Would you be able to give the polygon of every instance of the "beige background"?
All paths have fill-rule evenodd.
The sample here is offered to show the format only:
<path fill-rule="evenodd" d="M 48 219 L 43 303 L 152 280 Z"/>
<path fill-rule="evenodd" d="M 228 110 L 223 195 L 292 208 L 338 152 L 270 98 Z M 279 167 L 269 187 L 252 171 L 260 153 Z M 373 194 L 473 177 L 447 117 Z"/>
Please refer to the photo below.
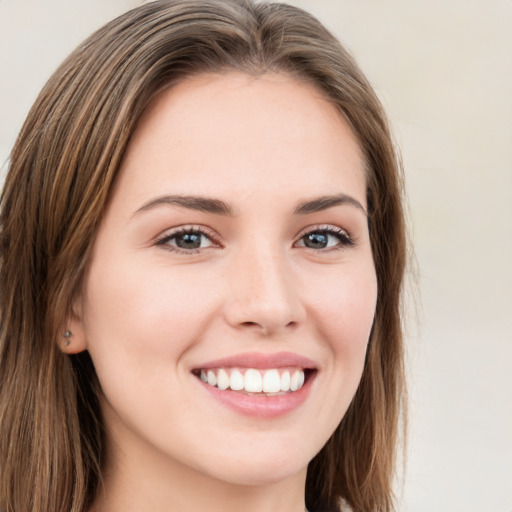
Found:
<path fill-rule="evenodd" d="M 512 0 L 297 0 L 290 2 L 312 11 L 342 39 L 360 62 L 388 110 L 405 162 L 413 234 L 419 268 L 420 307 L 417 325 L 412 321 L 408 338 L 411 410 L 409 456 L 399 511 L 412 512 L 512 512 Z M 141 3 L 137 0 L 0 0 L 0 162 L 4 164 L 15 136 L 37 92 L 60 61 L 93 29 L 125 9 Z"/>

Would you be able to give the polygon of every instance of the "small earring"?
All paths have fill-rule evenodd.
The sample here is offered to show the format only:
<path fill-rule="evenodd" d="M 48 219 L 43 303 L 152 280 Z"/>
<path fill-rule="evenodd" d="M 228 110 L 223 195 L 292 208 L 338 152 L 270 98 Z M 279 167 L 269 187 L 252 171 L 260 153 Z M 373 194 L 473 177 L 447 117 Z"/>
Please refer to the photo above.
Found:
<path fill-rule="evenodd" d="M 72 331 L 66 330 L 63 335 L 64 339 L 65 337 L 64 346 L 69 346 L 71 342 L 70 338 L 72 334 L 71 332 Z"/>

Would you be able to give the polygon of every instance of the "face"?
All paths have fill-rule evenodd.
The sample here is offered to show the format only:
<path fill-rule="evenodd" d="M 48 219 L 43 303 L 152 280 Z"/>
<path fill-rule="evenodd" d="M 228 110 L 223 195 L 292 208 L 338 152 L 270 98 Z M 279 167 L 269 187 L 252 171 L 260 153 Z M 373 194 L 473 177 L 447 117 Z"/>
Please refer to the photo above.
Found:
<path fill-rule="evenodd" d="M 315 88 L 282 75 L 270 74 L 257 78 L 236 73 L 195 77 L 161 94 L 145 113 L 130 144 L 111 201 L 98 232 L 90 264 L 76 308 L 72 326 L 74 350 L 89 350 L 103 391 L 102 404 L 111 451 L 132 460 L 158 462 L 158 468 L 173 468 L 236 484 L 270 483 L 304 474 L 309 461 L 320 450 L 345 414 L 360 380 L 375 309 L 377 286 L 367 227 L 364 164 L 358 143 L 346 122 Z"/>

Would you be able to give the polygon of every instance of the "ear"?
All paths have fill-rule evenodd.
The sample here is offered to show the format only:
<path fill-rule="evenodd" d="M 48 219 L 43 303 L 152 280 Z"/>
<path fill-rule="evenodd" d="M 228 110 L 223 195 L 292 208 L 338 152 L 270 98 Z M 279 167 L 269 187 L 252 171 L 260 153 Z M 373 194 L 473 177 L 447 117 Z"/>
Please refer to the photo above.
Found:
<path fill-rule="evenodd" d="M 79 300 L 74 304 L 65 324 L 59 332 L 59 346 L 64 353 L 69 354 L 76 354 L 85 351 L 87 348 L 86 334 L 84 325 L 81 305 Z"/>

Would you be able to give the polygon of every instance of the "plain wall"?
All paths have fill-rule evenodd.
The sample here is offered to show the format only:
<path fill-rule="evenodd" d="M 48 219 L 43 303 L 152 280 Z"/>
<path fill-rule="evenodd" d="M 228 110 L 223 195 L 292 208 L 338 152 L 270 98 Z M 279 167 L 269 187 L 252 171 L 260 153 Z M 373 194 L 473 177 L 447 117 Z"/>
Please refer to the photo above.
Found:
<path fill-rule="evenodd" d="M 399 510 L 413 512 L 512 512 L 512 2 L 508 0 L 387 0 L 298 0 L 289 2 L 315 13 L 352 51 L 376 89 L 389 114 L 404 159 L 410 207 L 411 230 L 418 264 L 419 307 L 409 304 L 410 325 L 407 339 L 411 406 L 408 460 Z M 26 113 L 47 78 L 65 56 L 94 29 L 117 14 L 142 2 L 131 0 L 0 0 L 0 163 L 4 163 Z"/>

